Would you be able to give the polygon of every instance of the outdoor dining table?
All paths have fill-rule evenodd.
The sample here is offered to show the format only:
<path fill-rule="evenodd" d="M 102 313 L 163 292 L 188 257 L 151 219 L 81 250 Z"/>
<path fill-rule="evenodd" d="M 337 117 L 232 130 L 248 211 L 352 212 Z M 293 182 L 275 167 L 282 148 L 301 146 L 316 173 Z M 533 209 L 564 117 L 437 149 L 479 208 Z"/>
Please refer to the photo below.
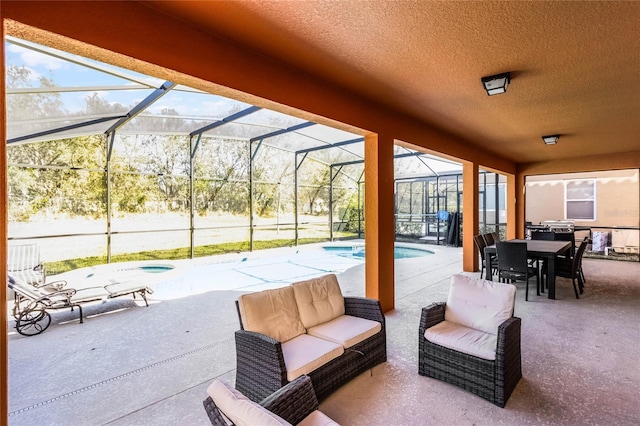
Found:
<path fill-rule="evenodd" d="M 557 255 L 562 254 L 571 247 L 571 241 L 565 241 L 529 240 L 519 239 L 513 239 L 508 242 L 523 242 L 527 243 L 527 253 L 529 258 L 544 259 L 546 267 L 546 276 L 549 299 L 555 299 L 555 262 Z M 496 246 L 494 244 L 489 246 L 485 247 L 485 267 L 487 272 L 487 276 L 492 277 L 492 270 L 491 265 L 493 257 L 496 255 Z"/>

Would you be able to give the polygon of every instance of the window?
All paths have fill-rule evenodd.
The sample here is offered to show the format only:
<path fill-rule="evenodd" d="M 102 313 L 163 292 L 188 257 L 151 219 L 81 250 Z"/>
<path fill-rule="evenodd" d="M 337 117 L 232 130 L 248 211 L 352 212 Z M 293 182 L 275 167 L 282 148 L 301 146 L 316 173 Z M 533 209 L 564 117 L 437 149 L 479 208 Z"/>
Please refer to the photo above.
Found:
<path fill-rule="evenodd" d="M 582 180 L 565 180 L 565 218 L 577 220 L 595 220 L 595 179 L 586 179 Z"/>

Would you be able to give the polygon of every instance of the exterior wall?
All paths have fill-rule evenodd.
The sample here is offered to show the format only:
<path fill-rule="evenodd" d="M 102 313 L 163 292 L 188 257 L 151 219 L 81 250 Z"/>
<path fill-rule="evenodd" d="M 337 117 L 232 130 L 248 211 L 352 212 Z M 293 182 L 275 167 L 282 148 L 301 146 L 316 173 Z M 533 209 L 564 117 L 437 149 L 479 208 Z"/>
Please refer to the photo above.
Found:
<path fill-rule="evenodd" d="M 632 169 L 636 169 L 640 168 L 640 151 L 633 152 L 587 157 L 578 157 L 534 163 L 521 163 L 517 165 L 516 184 L 516 191 L 515 195 L 516 199 L 516 236 L 519 238 L 525 238 L 524 226 L 526 213 L 525 192 L 525 181 L 533 176 L 574 173 L 578 173 Z M 636 226 L 640 225 L 637 221 Z"/>
<path fill-rule="evenodd" d="M 638 169 L 631 169 L 602 172 L 556 174 L 544 176 L 529 176 L 526 180 L 526 209 L 525 220 L 535 224 L 548 220 L 565 220 L 564 195 L 564 181 L 570 179 L 596 179 L 596 219 L 592 221 L 576 221 L 576 225 L 608 227 L 617 226 L 638 226 L 640 222 L 640 182 Z"/>

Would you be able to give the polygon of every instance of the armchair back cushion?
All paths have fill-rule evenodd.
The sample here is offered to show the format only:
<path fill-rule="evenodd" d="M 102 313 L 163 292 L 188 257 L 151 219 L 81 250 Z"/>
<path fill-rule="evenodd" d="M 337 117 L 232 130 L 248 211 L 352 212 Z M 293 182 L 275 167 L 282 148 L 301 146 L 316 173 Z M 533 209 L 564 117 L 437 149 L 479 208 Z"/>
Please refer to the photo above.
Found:
<path fill-rule="evenodd" d="M 253 426 L 257 425 L 266 426 L 291 426 L 291 424 L 275 414 L 269 411 L 260 405 L 250 400 L 241 393 L 232 387 L 218 380 L 214 380 L 208 388 L 207 391 L 220 411 L 237 426 Z"/>
<path fill-rule="evenodd" d="M 292 284 L 301 320 L 305 328 L 310 328 L 330 321 L 345 314 L 344 298 L 341 292 L 336 276 L 332 274 Z"/>
<path fill-rule="evenodd" d="M 238 299 L 238 304 L 243 327 L 247 331 L 257 332 L 273 338 L 281 342 L 285 342 L 306 332 L 299 315 L 293 288 L 290 286 L 241 295 Z"/>
<path fill-rule="evenodd" d="M 457 274 L 452 276 L 451 284 L 445 310 L 445 320 L 487 333 L 497 335 L 499 325 L 513 316 L 514 310 L 516 287 L 511 284 L 499 283 Z"/>

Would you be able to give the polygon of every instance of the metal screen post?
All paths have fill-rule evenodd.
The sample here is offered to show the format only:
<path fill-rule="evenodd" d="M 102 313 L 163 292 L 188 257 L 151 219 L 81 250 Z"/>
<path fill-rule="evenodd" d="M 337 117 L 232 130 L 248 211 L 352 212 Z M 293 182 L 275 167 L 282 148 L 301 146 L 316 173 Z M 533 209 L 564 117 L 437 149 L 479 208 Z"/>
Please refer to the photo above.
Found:
<path fill-rule="evenodd" d="M 107 139 L 106 144 L 106 217 L 107 257 L 107 263 L 111 263 L 111 220 L 112 216 L 111 205 L 111 159 L 114 141 L 115 139 L 115 130 L 106 135 Z"/>
<path fill-rule="evenodd" d="M 329 194 L 329 221 L 330 241 L 332 242 L 334 241 L 333 220 L 333 179 L 334 181 L 333 172 L 333 165 L 330 165 L 330 171 Z"/>
<path fill-rule="evenodd" d="M 248 199 L 249 209 L 249 251 L 253 251 L 253 234 L 254 230 L 253 205 L 253 164 L 254 154 L 252 148 L 253 141 L 249 141 L 249 189 L 248 193 L 249 201 Z"/>
<path fill-rule="evenodd" d="M 297 151 L 294 155 L 294 215 L 294 224 L 295 242 L 295 246 L 298 246 L 299 232 L 298 203 L 299 205 L 298 198 L 298 162 L 297 160 L 298 156 Z"/>
<path fill-rule="evenodd" d="M 194 217 L 195 213 L 194 200 L 195 196 L 194 185 L 194 173 L 195 155 L 199 146 L 201 140 L 202 134 L 200 133 L 197 137 L 195 144 L 194 143 L 194 137 L 192 134 L 189 138 L 190 164 L 189 170 L 190 186 L 190 193 L 189 197 L 190 201 L 190 258 L 193 259 L 194 257 L 194 244 L 195 246 L 194 237 L 195 221 Z"/>

